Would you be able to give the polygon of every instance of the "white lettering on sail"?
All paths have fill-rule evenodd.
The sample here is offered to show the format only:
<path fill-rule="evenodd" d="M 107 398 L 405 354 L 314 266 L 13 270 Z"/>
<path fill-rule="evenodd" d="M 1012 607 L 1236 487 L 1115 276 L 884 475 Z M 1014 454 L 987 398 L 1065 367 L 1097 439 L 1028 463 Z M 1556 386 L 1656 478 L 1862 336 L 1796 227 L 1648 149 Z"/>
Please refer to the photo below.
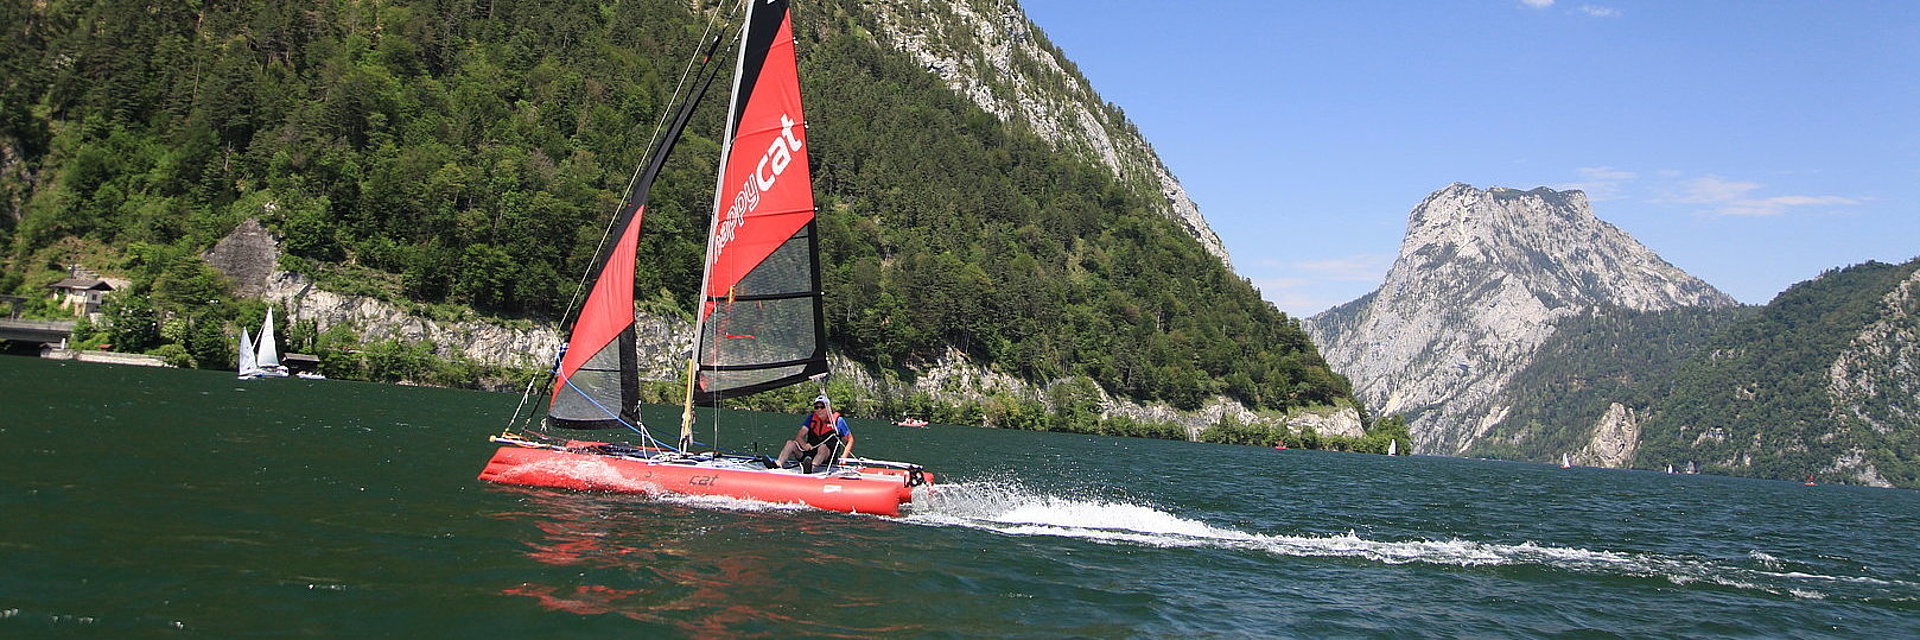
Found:
<path fill-rule="evenodd" d="M 753 176 L 759 188 L 763 192 L 771 188 L 778 175 L 782 173 L 791 160 L 791 155 L 788 150 L 787 143 L 784 138 L 775 138 L 768 150 L 766 155 L 762 158 Z M 773 165 L 771 174 L 767 173 L 769 163 Z"/>
<path fill-rule="evenodd" d="M 709 265 L 719 256 L 726 245 L 737 236 L 739 229 L 745 222 L 745 216 L 759 206 L 762 194 L 771 189 L 781 175 L 791 163 L 794 153 L 798 152 L 803 143 L 795 136 L 794 128 L 795 122 L 784 114 L 780 117 L 781 135 L 774 139 L 757 165 L 755 171 L 745 180 L 722 220 L 714 241 L 714 250 L 708 255 Z"/>

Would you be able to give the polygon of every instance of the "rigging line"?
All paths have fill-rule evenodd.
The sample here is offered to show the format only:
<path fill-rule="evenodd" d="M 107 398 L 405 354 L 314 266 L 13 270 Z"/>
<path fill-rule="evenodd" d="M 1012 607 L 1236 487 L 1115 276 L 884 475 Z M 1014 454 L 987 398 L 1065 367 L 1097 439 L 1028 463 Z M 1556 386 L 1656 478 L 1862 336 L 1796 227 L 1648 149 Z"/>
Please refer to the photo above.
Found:
<path fill-rule="evenodd" d="M 682 74 L 676 83 L 668 108 L 661 111 L 653 133 L 649 136 L 648 155 L 661 143 L 660 137 L 672 111 L 671 107 L 683 99 L 680 94 L 690 76 L 697 75 L 694 71 L 695 61 L 699 59 L 702 69 L 711 64 L 711 55 L 704 55 L 700 53 L 702 43 L 707 43 L 709 36 L 713 34 L 717 24 L 733 21 L 733 11 L 737 11 L 744 3 L 738 3 L 724 15 L 720 12 L 713 12 L 696 44 L 694 55 L 689 57 Z M 644 162 L 637 165 L 628 185 L 629 192 L 640 178 L 645 166 Z"/>
<path fill-rule="evenodd" d="M 742 19 L 725 126 L 721 136 L 721 169 L 716 176 L 712 209 L 706 225 L 707 242 L 703 257 L 703 270 L 698 292 L 702 300 L 695 303 L 693 345 L 689 352 L 689 367 L 679 440 L 689 442 L 693 441 L 693 396 L 698 379 L 698 363 L 708 315 L 708 307 L 704 300 L 710 286 L 716 237 L 713 232 L 718 221 L 725 187 L 725 165 L 730 159 L 733 143 L 737 136 L 739 91 L 745 69 L 749 30 L 755 13 L 748 8 Z M 711 416 L 717 441 L 719 416 L 716 397 L 716 410 Z M 741 0 L 740 6 L 744 8 L 749 0 Z"/>
<path fill-rule="evenodd" d="M 702 73 L 712 65 L 711 51 L 716 49 L 707 37 L 714 34 L 715 25 L 723 21 L 731 23 L 732 15 L 715 12 L 708 22 L 671 94 L 669 102 L 662 108 L 654 130 L 642 156 L 643 162 L 637 163 L 623 194 L 622 208 L 628 205 L 624 200 L 641 178 L 653 152 L 664 142 L 662 132 L 678 105 L 693 98 L 693 89 L 687 86 L 689 78 L 701 74 L 695 71 L 697 61 Z M 567 307 L 569 313 L 562 318 L 562 326 L 571 317 L 583 294 L 597 264 L 590 262 L 577 280 L 578 284 Z M 594 252 L 597 257 L 610 239 L 614 225 L 621 217 L 616 209 L 616 214 L 609 218 Z M 709 51 L 708 56 L 701 53 L 703 47 Z M 683 89 L 687 95 L 682 95 Z"/>
<path fill-rule="evenodd" d="M 686 453 L 678 449 L 666 445 L 655 438 L 642 426 L 636 426 L 626 421 L 620 416 L 600 403 L 584 390 L 574 385 L 571 379 L 567 379 L 564 384 L 586 399 L 595 407 L 599 409 L 615 422 L 642 436 L 650 443 L 661 448 L 681 453 Z"/>
<path fill-rule="evenodd" d="M 512 428 L 516 423 L 530 423 L 534 412 L 528 411 L 524 422 L 520 416 L 535 392 L 535 387 L 543 381 L 547 375 L 556 374 L 566 351 L 566 347 L 564 343 L 555 356 L 555 361 L 547 374 L 536 373 L 530 376 L 527 385 L 520 400 L 507 424 L 507 428 Z"/>

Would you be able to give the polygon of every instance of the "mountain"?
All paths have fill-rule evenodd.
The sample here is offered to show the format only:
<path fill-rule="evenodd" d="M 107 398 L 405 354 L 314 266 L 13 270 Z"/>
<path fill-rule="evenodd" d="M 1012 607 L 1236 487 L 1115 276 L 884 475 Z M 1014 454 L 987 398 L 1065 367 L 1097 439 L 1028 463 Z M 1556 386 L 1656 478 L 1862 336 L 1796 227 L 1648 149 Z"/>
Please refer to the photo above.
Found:
<path fill-rule="evenodd" d="M 261 310 L 200 256 L 254 219 L 277 240 L 266 296 L 295 307 L 317 290 L 345 295 L 326 313 L 282 313 L 313 325 L 288 327 L 288 341 L 332 342 L 345 354 L 382 335 L 367 324 L 416 327 L 407 317 L 370 318 L 367 310 L 442 320 L 459 331 L 407 330 L 405 353 L 495 359 L 478 364 L 515 367 L 525 354 L 500 353 L 506 335 L 541 335 L 558 319 L 670 97 L 699 36 L 730 3 L 634 0 L 587 4 L 527 0 L 183 3 L 148 0 L 82 0 L 0 6 L 9 35 L 0 48 L 0 182 L 0 291 L 37 296 L 61 266 L 77 262 L 135 280 L 103 330 L 118 349 L 168 351 L 176 361 L 221 368 L 221 334 Z M 1103 101 L 1013 3 L 825 0 L 798 4 L 794 16 L 808 111 L 833 349 L 880 379 L 914 380 L 939 363 L 959 361 L 1044 388 L 1065 380 L 1127 402 L 1196 411 L 1223 401 L 1273 413 L 1349 402 L 1346 382 L 1330 371 L 1302 330 L 1232 271 L 1210 228 L 1123 114 Z M 724 100 L 708 99 L 655 187 L 643 227 L 636 289 L 645 313 L 669 320 L 689 309 L 699 275 Z M 472 338 L 475 317 L 512 329 L 486 339 Z M 365 358 L 358 375 L 387 378 L 393 369 Z M 482 353 L 463 349 L 461 339 L 490 345 Z"/>
<path fill-rule="evenodd" d="M 1920 487 L 1920 412 L 1913 407 L 1920 385 L 1920 259 L 1900 266 L 1872 262 L 1830 271 L 1813 280 L 1796 284 L 1762 307 L 1684 308 L 1653 312 L 1597 311 L 1565 323 L 1500 395 L 1515 408 L 1466 451 L 1471 455 L 1549 462 L 1570 451 L 1577 464 L 1610 467 L 1699 469 L 1708 473 L 1797 480 L 1813 474 L 1824 481 L 1883 486 Z"/>
<path fill-rule="evenodd" d="M 1456 183 L 1433 193 L 1412 210 L 1399 255 L 1379 290 L 1317 315 L 1303 323 L 1335 370 L 1353 380 L 1356 396 L 1377 413 L 1406 415 L 1417 452 L 1453 456 L 1469 449 L 1516 408 L 1503 392 L 1565 323 L 1601 310 L 1647 312 L 1690 307 L 1722 308 L 1734 306 L 1733 299 L 1670 264 L 1619 229 L 1595 217 L 1584 193 L 1541 188 L 1525 191 L 1496 187 L 1484 190 Z"/>
<path fill-rule="evenodd" d="M 1647 468 L 1695 463 L 1705 472 L 1787 479 L 1816 475 L 1827 480 L 1881 486 L 1920 487 L 1920 344 L 1920 258 L 1900 265 L 1872 262 L 1832 271 L 1789 288 L 1763 307 L 1717 334 L 1659 386 L 1669 390 L 1646 403 L 1636 466 Z"/>
<path fill-rule="evenodd" d="M 873 31 L 883 43 L 914 58 L 953 90 L 1004 122 L 1017 123 L 1055 147 L 1097 162 L 1135 189 L 1159 195 L 1148 199 L 1156 209 L 1175 220 L 1211 255 L 1226 263 L 1229 259 L 1226 249 L 1183 187 L 1117 105 L 1103 101 L 1064 53 L 1050 43 L 1013 0 L 984 0 L 977 2 L 926 2 L 922 0 L 887 0 L 869 4 L 880 27 Z"/>
<path fill-rule="evenodd" d="M 1568 453 L 1578 465 L 1617 468 L 1635 466 L 1641 443 L 1641 428 L 1654 404 L 1672 395 L 1680 371 L 1722 332 L 1751 316 L 1757 307 L 1690 307 L 1640 312 L 1614 308 L 1595 309 L 1563 321 L 1501 393 L 1502 403 L 1514 407 L 1463 453 L 1471 456 L 1551 462 Z"/>

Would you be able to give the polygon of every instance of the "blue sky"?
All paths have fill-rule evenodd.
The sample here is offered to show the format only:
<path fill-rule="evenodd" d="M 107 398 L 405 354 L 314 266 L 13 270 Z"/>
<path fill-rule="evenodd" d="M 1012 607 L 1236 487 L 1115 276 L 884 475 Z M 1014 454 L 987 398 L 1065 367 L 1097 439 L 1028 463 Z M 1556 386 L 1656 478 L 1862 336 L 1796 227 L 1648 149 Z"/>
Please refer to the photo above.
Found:
<path fill-rule="evenodd" d="M 1727 2 L 1663 0 L 1452 0 L 1320 2 L 1020 0 L 1032 20 L 1076 63 L 1104 98 L 1124 109 L 1183 183 L 1233 255 L 1234 266 L 1282 310 L 1305 317 L 1377 288 L 1397 251 L 1407 215 L 1426 195 L 1449 184 L 1586 189 L 1598 217 L 1620 227 L 1679 267 L 1747 303 L 1764 303 L 1789 286 L 1831 268 L 1872 260 L 1899 262 L 1920 255 L 1920 1 Z"/>

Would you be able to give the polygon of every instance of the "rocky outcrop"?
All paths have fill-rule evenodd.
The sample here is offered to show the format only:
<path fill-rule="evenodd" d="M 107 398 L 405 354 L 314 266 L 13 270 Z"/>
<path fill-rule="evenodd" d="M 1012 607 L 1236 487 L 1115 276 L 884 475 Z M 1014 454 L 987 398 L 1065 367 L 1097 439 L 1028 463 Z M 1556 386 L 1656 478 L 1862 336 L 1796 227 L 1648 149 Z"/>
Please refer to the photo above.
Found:
<path fill-rule="evenodd" d="M 1823 469 L 1820 475 L 1831 480 L 1843 480 L 1853 484 L 1886 488 L 1896 486 L 1884 477 L 1862 449 L 1854 448 L 1837 457 L 1831 464 Z"/>
<path fill-rule="evenodd" d="M 1004 122 L 1019 122 L 1058 148 L 1078 152 L 1108 168 L 1123 181 L 1157 191 L 1162 212 L 1177 222 L 1212 255 L 1229 263 L 1225 248 L 1180 183 L 1119 109 L 1105 102 L 1027 17 L 1015 0 L 985 0 L 977 2 L 929 2 L 925 0 L 882 0 L 868 4 L 882 27 L 873 31 L 884 43 L 915 58 L 953 90 Z"/>
<path fill-rule="evenodd" d="M 0 134 L 0 219 L 6 227 L 17 227 L 23 218 L 23 207 L 26 199 L 34 190 L 35 177 L 29 169 L 25 154 L 15 136 Z"/>
<path fill-rule="evenodd" d="M 1882 298 L 1877 319 L 1856 335 L 1828 368 L 1827 394 L 1832 404 L 1830 415 L 1839 426 L 1828 438 L 1856 430 L 1860 439 L 1884 445 L 1888 441 L 1920 430 L 1920 349 L 1920 270 L 1916 270 Z M 1830 479 L 1871 486 L 1894 487 L 1860 446 L 1837 457 L 1822 473 Z"/>
<path fill-rule="evenodd" d="M 1625 468 L 1634 461 L 1640 438 L 1640 426 L 1644 418 L 1636 411 L 1616 402 L 1611 404 L 1594 427 L 1590 441 L 1574 455 L 1574 461 L 1584 466 L 1615 468 Z"/>
<path fill-rule="evenodd" d="M 1916 270 L 1883 298 L 1877 319 L 1860 332 L 1829 366 L 1828 393 L 1833 405 L 1831 415 L 1842 424 L 1859 424 L 1878 434 L 1888 434 L 1897 430 L 1920 429 L 1920 367 L 1920 270 Z"/>
<path fill-rule="evenodd" d="M 1458 183 L 1434 192 L 1411 212 L 1400 252 L 1382 287 L 1366 296 L 1313 317 L 1304 323 L 1332 367 L 1353 381 L 1357 397 L 1380 415 L 1408 415 L 1415 448 L 1419 453 L 1449 455 L 1461 453 L 1506 415 L 1510 407 L 1500 394 L 1562 320 L 1597 309 L 1661 310 L 1685 306 L 1732 306 L 1733 299 L 1671 265 L 1619 229 L 1596 218 L 1581 191 L 1481 189 Z"/>
<path fill-rule="evenodd" d="M 1188 438 L 1195 439 L 1208 427 L 1228 421 L 1240 424 L 1285 426 L 1297 431 L 1310 427 L 1322 435 L 1361 437 L 1366 434 L 1358 411 L 1351 407 L 1332 407 L 1321 410 L 1296 412 L 1283 418 L 1264 416 L 1227 397 L 1217 395 L 1196 411 L 1183 411 L 1164 404 L 1141 404 L 1113 396 L 1094 386 L 1100 418 L 1124 417 L 1142 423 L 1179 425 L 1186 429 Z M 991 395 L 1001 394 L 1033 402 L 1048 403 L 1047 386 L 1036 385 L 978 365 L 957 350 L 949 349 L 945 356 L 923 368 L 911 382 L 884 390 L 887 395 L 923 394 L 954 403 L 984 403 Z M 835 375 L 872 394 L 880 394 L 882 384 L 855 364 L 835 359 Z"/>
<path fill-rule="evenodd" d="M 368 342 L 386 340 L 432 343 L 440 357 L 461 358 L 480 364 L 524 368 L 545 368 L 566 336 L 555 324 L 478 318 L 448 321 L 423 318 L 395 305 L 369 297 L 340 294 L 315 287 L 307 276 L 290 272 L 275 272 L 260 297 L 287 308 L 288 322 L 313 321 L 321 332 L 345 324 Z M 643 377 L 670 378 L 676 376 L 691 345 L 691 326 L 687 322 L 668 317 L 639 315 L 636 320 L 636 341 Z"/>
<path fill-rule="evenodd" d="M 275 275 L 279 256 L 278 239 L 256 219 L 249 218 L 243 222 L 202 256 L 212 266 L 227 276 L 234 285 L 234 293 L 244 297 L 263 297 Z"/>

